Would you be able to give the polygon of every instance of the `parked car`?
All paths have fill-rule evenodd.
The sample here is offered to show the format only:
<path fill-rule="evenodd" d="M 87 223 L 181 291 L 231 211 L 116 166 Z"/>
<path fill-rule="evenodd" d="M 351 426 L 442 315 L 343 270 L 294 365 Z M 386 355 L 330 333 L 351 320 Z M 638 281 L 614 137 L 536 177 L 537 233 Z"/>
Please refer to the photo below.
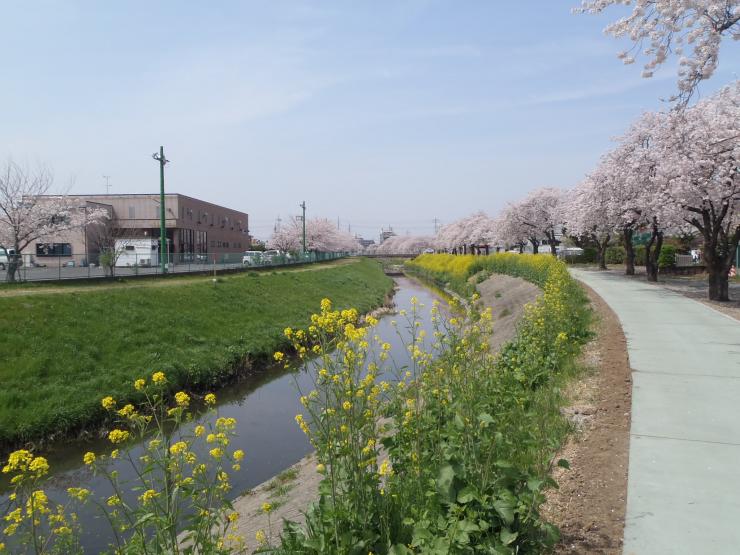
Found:
<path fill-rule="evenodd" d="M 6 270 L 9 264 L 9 260 L 15 255 L 15 249 L 7 249 L 0 246 L 0 270 Z M 23 260 L 19 257 L 17 262 L 19 266 L 23 265 Z"/>
<path fill-rule="evenodd" d="M 252 266 L 260 266 L 263 262 L 263 251 L 245 251 L 243 255 L 242 261 L 243 265 Z"/>
<path fill-rule="evenodd" d="M 285 259 L 285 255 L 279 250 L 275 249 L 272 249 L 264 251 L 263 256 L 263 264 L 275 264 L 283 262 Z"/>
<path fill-rule="evenodd" d="M 434 254 L 434 249 L 430 248 L 426 248 L 423 250 L 423 254 Z"/>

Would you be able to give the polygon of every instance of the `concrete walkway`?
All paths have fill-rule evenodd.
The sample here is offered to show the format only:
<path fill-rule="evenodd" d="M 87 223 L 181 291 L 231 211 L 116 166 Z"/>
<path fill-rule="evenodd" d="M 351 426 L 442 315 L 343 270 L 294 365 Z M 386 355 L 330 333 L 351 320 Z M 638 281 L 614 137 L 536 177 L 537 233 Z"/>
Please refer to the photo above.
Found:
<path fill-rule="evenodd" d="M 740 554 L 740 322 L 679 294 L 635 280 L 596 271 L 572 270 L 574 276 L 591 287 L 606 301 L 619 317 L 627 339 L 630 362 L 633 372 L 633 393 L 624 553 L 628 555 L 684 554 Z"/>

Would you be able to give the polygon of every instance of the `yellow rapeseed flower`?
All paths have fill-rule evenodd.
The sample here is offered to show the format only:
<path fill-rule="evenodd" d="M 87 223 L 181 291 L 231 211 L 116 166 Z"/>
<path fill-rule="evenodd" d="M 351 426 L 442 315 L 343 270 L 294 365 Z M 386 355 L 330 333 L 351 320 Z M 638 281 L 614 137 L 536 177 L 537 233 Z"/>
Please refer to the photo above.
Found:
<path fill-rule="evenodd" d="M 214 405 L 216 402 L 216 397 L 213 393 L 209 393 L 205 395 L 204 400 L 207 405 Z"/>
<path fill-rule="evenodd" d="M 140 497 L 139 495 L 139 500 L 144 504 L 146 504 L 156 498 L 159 494 L 158 492 L 152 489 L 149 489 L 144 492 Z"/>
<path fill-rule="evenodd" d="M 45 475 L 49 469 L 49 465 L 47 460 L 43 457 L 35 457 L 31 462 L 29 466 L 29 470 L 34 473 L 39 477 Z"/>
<path fill-rule="evenodd" d="M 261 545 L 263 545 L 267 542 L 267 538 L 264 530 L 259 529 L 255 534 L 255 538 L 257 542 Z"/>
<path fill-rule="evenodd" d="M 170 446 L 170 453 L 173 455 L 178 455 L 184 453 L 187 449 L 188 446 L 186 442 L 182 441 L 179 441 Z"/>
<path fill-rule="evenodd" d="M 197 425 L 194 430 L 194 434 L 196 437 L 200 437 L 205 433 L 205 429 L 204 426 L 200 425 Z"/>
<path fill-rule="evenodd" d="M 124 442 L 129 439 L 130 433 L 127 431 L 115 429 L 108 434 L 108 438 L 112 443 L 116 444 Z"/>
<path fill-rule="evenodd" d="M 233 454 L 233 459 L 238 462 L 242 461 L 245 455 L 243 450 L 235 450 Z"/>
<path fill-rule="evenodd" d="M 180 407 L 184 408 L 188 407 L 190 400 L 189 395 L 182 391 L 175 393 L 175 398 L 176 404 Z"/>
<path fill-rule="evenodd" d="M 166 381 L 166 377 L 164 373 L 160 371 L 156 372 L 152 375 L 152 382 L 156 385 L 161 385 L 165 383 Z"/>
<path fill-rule="evenodd" d="M 90 494 L 90 490 L 83 488 L 71 487 L 66 490 L 70 496 L 82 502 L 84 502 L 88 498 Z"/>
<path fill-rule="evenodd" d="M 276 351 L 273 356 L 274 360 L 278 362 L 281 362 L 284 358 L 284 353 L 280 352 L 281 351 Z"/>
<path fill-rule="evenodd" d="M 146 381 L 144 379 L 141 378 L 136 380 L 135 379 L 134 386 L 137 391 L 140 391 L 144 389 L 146 385 Z"/>
<path fill-rule="evenodd" d="M 107 396 L 102 399 L 101 403 L 103 407 L 107 410 L 111 410 L 115 408 L 116 404 L 116 401 L 111 396 Z"/>
<path fill-rule="evenodd" d="M 317 473 L 322 474 L 324 474 L 326 470 L 326 468 L 324 464 L 320 463 L 316 465 L 316 469 Z"/>
<path fill-rule="evenodd" d="M 132 404 L 128 404 L 124 406 L 124 407 L 117 411 L 117 412 L 120 416 L 127 417 L 131 416 L 135 413 L 135 409 L 133 405 Z"/>
<path fill-rule="evenodd" d="M 210 450 L 209 453 L 211 457 L 218 460 L 218 459 L 222 458 L 223 454 L 223 450 L 219 447 Z"/>
<path fill-rule="evenodd" d="M 271 512 L 272 510 L 272 506 L 269 502 L 265 502 L 261 505 L 261 509 L 264 514 L 267 514 Z"/>
<path fill-rule="evenodd" d="M 86 452 L 83 457 L 83 461 L 85 465 L 90 465 L 94 463 L 96 459 L 95 453 L 91 452 Z"/>

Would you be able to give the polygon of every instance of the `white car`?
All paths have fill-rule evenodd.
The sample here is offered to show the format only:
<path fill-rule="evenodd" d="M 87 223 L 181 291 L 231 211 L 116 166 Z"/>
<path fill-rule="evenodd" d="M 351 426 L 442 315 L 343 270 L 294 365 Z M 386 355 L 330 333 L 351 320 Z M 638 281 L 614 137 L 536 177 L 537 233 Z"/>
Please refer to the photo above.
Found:
<path fill-rule="evenodd" d="M 243 255 L 242 261 L 243 265 L 252 266 L 257 266 L 263 263 L 263 251 L 245 251 Z"/>
<path fill-rule="evenodd" d="M 15 251 L 14 249 L 6 249 L 0 246 L 0 270 L 6 270 L 9 263 L 9 259 L 14 255 Z M 18 263 L 20 265 L 22 265 L 22 262 L 19 258 Z"/>

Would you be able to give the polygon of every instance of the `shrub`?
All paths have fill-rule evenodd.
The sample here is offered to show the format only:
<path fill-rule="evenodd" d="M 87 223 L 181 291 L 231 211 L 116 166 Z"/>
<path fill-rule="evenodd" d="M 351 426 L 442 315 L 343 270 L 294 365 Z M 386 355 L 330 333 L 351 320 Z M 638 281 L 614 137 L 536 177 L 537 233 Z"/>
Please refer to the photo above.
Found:
<path fill-rule="evenodd" d="M 487 257 L 423 255 L 408 265 L 412 271 L 467 292 L 470 288 L 469 278 L 482 271 L 503 272 L 526 278 L 544 288 L 542 297 L 526 307 L 516 338 L 497 357 L 487 348 L 492 326 L 492 310 L 477 311 L 475 293 L 465 310 L 453 303 L 454 316 L 445 321 L 436 305 L 431 310 L 435 328 L 432 349 L 425 349 L 424 331 L 418 331 L 421 306 L 414 299 L 411 314 L 400 313 L 401 324 L 410 330 L 411 365 L 398 371 L 397 384 L 384 380 L 383 372 L 394 373 L 387 365 L 389 346 L 371 341 L 372 329 L 360 329 L 325 302 L 305 335 L 286 330 L 298 353 L 318 352 L 318 372 L 314 389 L 301 398 L 308 414 L 295 417 L 317 450 L 322 481 L 318 501 L 307 511 L 305 527 L 290 522 L 276 545 L 264 544 L 263 552 L 312 554 L 509 553 L 539 552 L 553 545 L 559 533 L 539 515 L 545 489 L 553 485 L 550 475 L 554 455 L 569 426 L 559 413 L 561 384 L 587 332 L 588 317 L 582 291 L 570 277 L 564 264 L 551 256 L 501 254 Z M 332 333 L 338 329 L 337 355 L 331 355 Z"/>
<path fill-rule="evenodd" d="M 606 255 L 606 264 L 623 264 L 625 260 L 626 254 L 624 247 L 620 246 L 613 246 L 607 248 Z"/>
<path fill-rule="evenodd" d="M 674 267 L 676 258 L 676 248 L 670 245 L 663 245 L 658 260 L 658 267 L 662 269 L 665 268 Z"/>
<path fill-rule="evenodd" d="M 638 245 L 634 247 L 635 253 L 635 265 L 640 266 L 645 266 L 646 262 L 646 247 L 643 245 Z"/>

